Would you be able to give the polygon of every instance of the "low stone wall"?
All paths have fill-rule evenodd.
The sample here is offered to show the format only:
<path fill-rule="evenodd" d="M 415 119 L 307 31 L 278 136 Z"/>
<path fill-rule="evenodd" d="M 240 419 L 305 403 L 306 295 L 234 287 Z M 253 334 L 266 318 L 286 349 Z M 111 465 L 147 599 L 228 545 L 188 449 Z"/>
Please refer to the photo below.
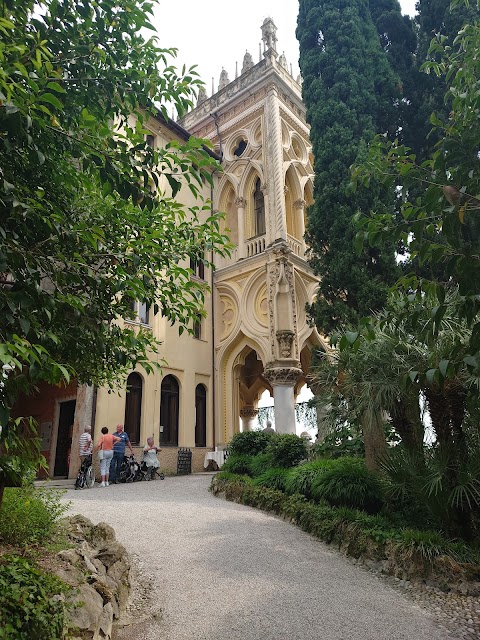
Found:
<path fill-rule="evenodd" d="M 71 640 L 110 640 L 115 622 L 125 612 L 130 590 L 129 574 L 130 562 L 125 548 L 116 540 L 113 528 L 105 523 L 94 524 L 85 517 L 78 515 L 65 519 L 67 537 L 74 547 L 58 552 L 57 557 L 60 565 L 54 571 L 58 577 L 75 589 L 68 599 L 69 604 L 68 613 L 69 621 L 75 629 Z"/>
<path fill-rule="evenodd" d="M 177 462 L 179 447 L 164 447 L 158 455 L 161 470 L 168 475 L 175 475 L 177 471 Z M 212 449 L 204 448 L 191 448 L 192 454 L 192 473 L 198 473 L 206 471 L 204 464 L 205 455 Z M 99 480 L 100 476 L 100 464 L 97 458 L 97 454 L 94 454 L 93 461 L 96 479 Z M 143 454 L 143 448 L 133 446 L 136 461 L 140 462 Z M 126 454 L 131 454 L 127 448 Z"/>

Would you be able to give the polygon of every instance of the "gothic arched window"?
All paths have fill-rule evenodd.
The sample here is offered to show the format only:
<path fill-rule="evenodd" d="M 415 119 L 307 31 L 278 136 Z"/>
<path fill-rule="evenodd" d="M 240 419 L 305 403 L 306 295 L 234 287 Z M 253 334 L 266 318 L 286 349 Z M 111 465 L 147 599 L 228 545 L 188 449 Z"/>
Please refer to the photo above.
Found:
<path fill-rule="evenodd" d="M 140 442 L 141 410 L 142 408 L 142 392 L 143 382 L 141 376 L 137 373 L 131 373 L 127 379 L 127 391 L 125 409 L 124 428 L 132 443 L 137 444 Z"/>
<path fill-rule="evenodd" d="M 195 431 L 195 447 L 206 447 L 206 418 L 207 414 L 206 393 L 206 389 L 204 385 L 200 384 L 196 386 L 195 395 L 195 412 L 196 416 Z"/>
<path fill-rule="evenodd" d="M 179 386 L 178 382 L 174 376 L 168 375 L 163 379 L 161 389 L 160 424 L 163 429 L 160 433 L 160 441 L 161 445 L 178 446 L 179 407 Z"/>
<path fill-rule="evenodd" d="M 258 177 L 255 184 L 255 189 L 253 194 L 254 206 L 255 231 L 255 235 L 264 235 L 266 231 L 265 218 L 265 212 L 264 197 L 262 192 L 261 187 L 260 179 Z"/>

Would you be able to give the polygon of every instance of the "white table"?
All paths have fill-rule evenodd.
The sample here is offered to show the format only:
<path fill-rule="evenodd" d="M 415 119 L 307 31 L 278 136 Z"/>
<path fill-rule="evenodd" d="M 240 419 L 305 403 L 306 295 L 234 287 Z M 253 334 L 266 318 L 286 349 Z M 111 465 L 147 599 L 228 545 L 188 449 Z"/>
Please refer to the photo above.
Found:
<path fill-rule="evenodd" d="M 204 459 L 204 468 L 208 467 L 210 461 L 214 461 L 219 469 L 220 469 L 225 461 L 225 450 L 218 450 L 220 451 L 207 452 Z"/>

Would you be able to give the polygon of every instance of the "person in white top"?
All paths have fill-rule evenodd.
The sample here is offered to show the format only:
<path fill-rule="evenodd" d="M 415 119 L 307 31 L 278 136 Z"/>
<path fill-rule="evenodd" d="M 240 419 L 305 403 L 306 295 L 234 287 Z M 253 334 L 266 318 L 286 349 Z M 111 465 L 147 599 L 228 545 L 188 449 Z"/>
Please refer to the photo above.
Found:
<path fill-rule="evenodd" d="M 90 424 L 85 427 L 84 433 L 80 436 L 79 443 L 79 454 L 81 458 L 91 455 L 93 448 L 93 440 L 91 434 L 91 430 L 92 428 Z"/>
<path fill-rule="evenodd" d="M 162 451 L 154 445 L 154 441 L 153 437 L 149 437 L 146 444 L 143 449 L 143 460 L 145 463 L 150 474 L 150 478 L 154 478 L 155 470 L 161 466 L 157 457 L 157 452 Z"/>

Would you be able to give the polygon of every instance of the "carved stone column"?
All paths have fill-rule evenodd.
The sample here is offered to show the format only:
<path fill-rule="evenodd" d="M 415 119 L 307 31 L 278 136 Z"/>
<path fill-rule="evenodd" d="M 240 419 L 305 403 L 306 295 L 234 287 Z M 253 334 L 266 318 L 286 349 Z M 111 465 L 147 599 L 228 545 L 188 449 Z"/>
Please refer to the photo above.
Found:
<path fill-rule="evenodd" d="M 305 223 L 304 212 L 306 204 L 305 200 L 301 199 L 294 202 L 294 207 L 296 211 L 296 225 L 301 243 L 303 251 L 305 253 L 305 242 L 304 238 L 305 232 Z"/>
<path fill-rule="evenodd" d="M 242 422 L 242 430 L 243 432 L 252 430 L 256 416 L 258 415 L 258 410 L 251 406 L 244 406 L 240 411 L 240 415 Z"/>
<path fill-rule="evenodd" d="M 92 421 L 95 390 L 93 386 L 83 385 L 79 385 L 77 389 L 76 405 L 75 410 L 72 437 L 72 441 L 70 457 L 69 478 L 76 478 L 80 466 L 79 445 L 78 446 L 80 435 L 84 432 L 85 428 L 88 424 L 92 424 L 92 439 L 96 434 L 93 433 L 93 426 Z"/>
<path fill-rule="evenodd" d="M 295 412 L 295 400 L 294 389 L 297 382 L 303 374 L 302 370 L 298 367 L 293 366 L 285 367 L 273 366 L 271 362 L 265 369 L 264 376 L 271 385 L 273 389 L 274 405 L 275 427 L 277 433 L 296 433 Z"/>
<path fill-rule="evenodd" d="M 269 214 L 270 209 L 269 200 L 269 192 L 268 183 L 263 183 L 260 188 L 264 198 L 265 221 L 266 233 L 266 244 L 268 245 L 272 242 L 273 238 L 273 229 L 271 217 Z"/>
<path fill-rule="evenodd" d="M 238 259 L 241 259 L 245 257 L 245 209 L 247 202 L 243 197 L 237 197 L 235 201 L 235 205 L 237 206 L 237 215 L 238 237 Z"/>
<path fill-rule="evenodd" d="M 277 88 L 272 86 L 269 90 L 265 103 L 265 135 L 264 164 L 266 171 L 267 182 L 269 186 L 268 215 L 272 226 L 270 242 L 279 239 L 287 240 L 286 223 L 286 210 L 284 189 L 283 160 L 282 129 L 281 125 L 280 106 Z"/>

